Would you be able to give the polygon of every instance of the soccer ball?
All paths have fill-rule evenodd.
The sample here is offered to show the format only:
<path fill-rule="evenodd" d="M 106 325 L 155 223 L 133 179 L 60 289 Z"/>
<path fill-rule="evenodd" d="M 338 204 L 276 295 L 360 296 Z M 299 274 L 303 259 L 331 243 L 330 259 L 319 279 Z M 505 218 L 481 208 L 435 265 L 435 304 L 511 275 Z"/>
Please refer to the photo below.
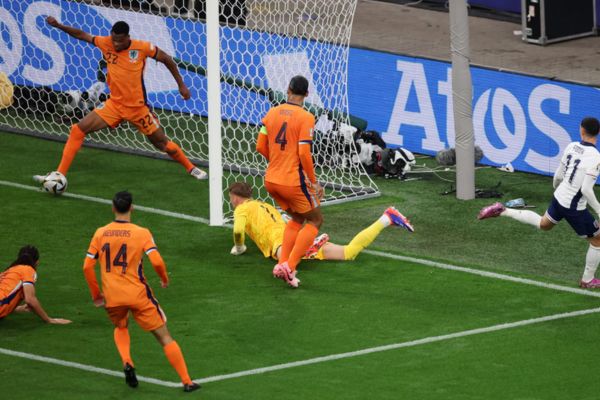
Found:
<path fill-rule="evenodd" d="M 65 176 L 61 173 L 57 171 L 53 171 L 46 176 L 42 184 L 43 189 L 48 192 L 53 194 L 58 195 L 62 194 L 66 190 L 68 182 Z"/>

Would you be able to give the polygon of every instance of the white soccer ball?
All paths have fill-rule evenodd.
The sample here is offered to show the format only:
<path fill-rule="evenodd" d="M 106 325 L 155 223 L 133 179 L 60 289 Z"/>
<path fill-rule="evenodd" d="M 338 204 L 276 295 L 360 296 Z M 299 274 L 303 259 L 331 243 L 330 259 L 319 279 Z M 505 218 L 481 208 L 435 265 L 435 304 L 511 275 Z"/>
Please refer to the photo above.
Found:
<path fill-rule="evenodd" d="M 42 184 L 43 189 L 48 192 L 58 195 L 62 194 L 66 190 L 68 182 L 66 177 L 61 173 L 57 171 L 53 171 L 46 176 Z"/>

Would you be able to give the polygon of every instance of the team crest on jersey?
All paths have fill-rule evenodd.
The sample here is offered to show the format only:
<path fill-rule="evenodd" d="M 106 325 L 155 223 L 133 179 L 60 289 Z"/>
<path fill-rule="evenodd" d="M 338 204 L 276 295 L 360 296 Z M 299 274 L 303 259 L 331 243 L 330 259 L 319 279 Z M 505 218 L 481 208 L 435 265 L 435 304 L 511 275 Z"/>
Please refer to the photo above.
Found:
<path fill-rule="evenodd" d="M 133 63 L 138 61 L 139 53 L 139 51 L 137 50 L 130 50 L 129 53 L 129 61 Z"/>

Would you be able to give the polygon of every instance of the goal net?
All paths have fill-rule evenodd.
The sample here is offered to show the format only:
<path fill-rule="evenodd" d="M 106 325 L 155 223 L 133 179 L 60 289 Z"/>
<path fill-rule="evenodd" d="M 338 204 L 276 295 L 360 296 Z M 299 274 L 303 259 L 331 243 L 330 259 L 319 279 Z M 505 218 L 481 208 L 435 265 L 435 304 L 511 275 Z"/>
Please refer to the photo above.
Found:
<path fill-rule="evenodd" d="M 100 103 L 107 96 L 105 65 L 100 53 L 94 46 L 74 39 L 45 23 L 45 16 L 53 16 L 63 24 L 78 27 L 94 35 L 107 35 L 115 21 L 124 20 L 129 24 L 132 38 L 150 41 L 175 58 L 185 82 L 192 92 L 192 98 L 185 102 L 179 95 L 176 83 L 163 65 L 149 59 L 144 76 L 147 101 L 154 109 L 168 136 L 179 144 L 189 157 L 199 165 L 208 165 L 207 92 L 206 1 L 192 0 L 114 0 L 76 1 L 0 0 L 0 71 L 6 74 L 14 86 L 13 104 L 0 111 L 0 129 L 64 139 L 68 138 L 69 126 Z M 243 180 L 253 185 L 257 199 L 269 200 L 261 179 L 267 163 L 254 149 L 260 120 L 269 108 L 284 101 L 288 82 L 292 76 L 300 74 L 308 78 L 311 86 L 306 108 L 314 114 L 317 121 L 313 153 L 319 179 L 326 189 L 324 204 L 378 195 L 377 187 L 366 174 L 357 158 L 353 140 L 353 130 L 366 126 L 366 122 L 348 114 L 347 83 L 348 47 L 356 0 L 221 0 L 220 5 L 220 55 L 223 191 L 233 182 Z M 134 127 L 126 123 L 116 129 L 97 132 L 87 136 L 86 144 L 145 154 L 160 155 Z M 232 211 L 224 195 L 220 194 L 225 217 L 231 217 Z"/>

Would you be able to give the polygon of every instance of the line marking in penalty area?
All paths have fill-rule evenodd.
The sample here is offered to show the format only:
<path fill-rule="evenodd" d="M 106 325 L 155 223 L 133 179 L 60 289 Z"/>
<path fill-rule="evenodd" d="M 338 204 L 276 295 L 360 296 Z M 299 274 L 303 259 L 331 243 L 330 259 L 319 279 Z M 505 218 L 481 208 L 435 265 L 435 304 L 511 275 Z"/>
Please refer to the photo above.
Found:
<path fill-rule="evenodd" d="M 550 283 L 498 273 L 453 265 L 419 258 L 399 255 L 366 249 L 361 252 L 366 254 L 419 264 L 436 268 L 466 273 L 479 276 L 518 283 L 533 286 L 592 297 L 600 298 L 600 292 L 596 292 L 573 287 L 566 286 Z M 143 206 L 135 205 L 135 210 L 181 219 L 205 224 L 209 226 L 209 220 L 205 218 Z M 75 194 L 67 192 L 63 196 L 82 200 L 111 205 L 113 201 L 106 199 L 84 195 Z M 0 180 L 0 185 L 40 192 L 40 187 Z M 233 228 L 230 224 L 225 226 L 229 228 Z"/>
<path fill-rule="evenodd" d="M 599 313 L 600 308 L 595 308 L 551 315 L 508 323 L 500 324 L 437 336 L 433 336 L 410 341 L 362 349 L 355 351 L 330 355 L 254 369 L 228 374 L 213 376 L 194 381 L 201 384 L 226 380 L 309 365 L 350 358 L 381 352 L 412 347 L 454 339 L 510 329 L 552 321 Z M 77 369 L 100 374 L 122 378 L 124 374 L 120 371 L 115 371 L 84 364 L 73 362 L 6 349 L 0 347 L 0 354 L 23 358 Z M 181 387 L 181 383 L 140 376 L 137 377 L 140 381 L 166 387 Z"/>
<path fill-rule="evenodd" d="M 135 210 L 166 216 L 174 218 L 197 222 L 209 225 L 209 220 L 201 217 L 198 217 L 185 214 L 158 209 L 150 207 L 142 206 L 135 204 Z M 62 196 L 104 204 L 112 205 L 112 200 L 90 196 L 70 193 L 70 192 L 62 193 Z M 39 186 L 35 186 L 27 185 L 0 180 L 0 185 L 23 189 L 38 192 L 42 192 Z"/>

